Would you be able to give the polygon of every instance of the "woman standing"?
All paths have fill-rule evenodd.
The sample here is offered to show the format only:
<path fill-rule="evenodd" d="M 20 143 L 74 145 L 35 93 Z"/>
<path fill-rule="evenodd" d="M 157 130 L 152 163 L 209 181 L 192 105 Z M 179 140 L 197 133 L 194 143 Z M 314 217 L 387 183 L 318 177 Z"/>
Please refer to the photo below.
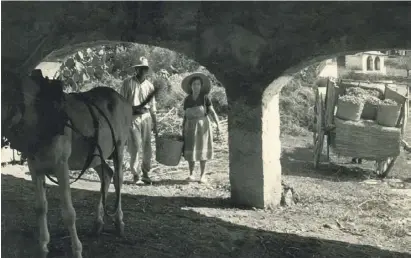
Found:
<path fill-rule="evenodd" d="M 186 77 L 182 82 L 182 88 L 188 95 L 184 101 L 184 114 L 183 127 L 184 149 L 184 158 L 188 161 L 189 165 L 190 176 L 186 179 L 189 181 L 194 181 L 194 176 L 193 174 L 196 161 L 199 161 L 201 170 L 200 183 L 204 183 L 207 181 L 205 177 L 205 171 L 206 161 L 213 158 L 213 136 L 211 123 L 209 117 L 216 123 L 218 134 L 220 131 L 219 120 L 208 95 L 211 88 L 210 81 L 206 75 L 202 73 L 195 73 Z"/>

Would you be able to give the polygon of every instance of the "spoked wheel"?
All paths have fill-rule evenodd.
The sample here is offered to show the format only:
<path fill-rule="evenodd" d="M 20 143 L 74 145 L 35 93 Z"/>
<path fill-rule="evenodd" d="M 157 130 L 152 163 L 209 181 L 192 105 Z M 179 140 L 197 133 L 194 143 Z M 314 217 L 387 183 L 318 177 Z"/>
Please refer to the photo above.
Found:
<path fill-rule="evenodd" d="M 313 109 L 314 113 L 313 130 L 313 145 L 314 147 L 316 143 L 317 133 L 318 133 L 317 124 L 318 120 L 317 122 L 318 110 L 317 103 L 319 100 L 319 91 L 317 88 L 315 91 L 315 103 Z"/>
<path fill-rule="evenodd" d="M 383 160 L 377 161 L 377 165 L 376 172 L 379 178 L 386 178 L 392 169 L 398 156 L 395 157 L 389 158 L 385 160 Z"/>
<path fill-rule="evenodd" d="M 315 131 L 316 131 L 313 136 L 314 146 L 314 168 L 318 168 L 324 144 L 325 133 L 324 118 L 324 103 L 321 97 L 318 97 L 316 103 L 316 126 Z"/>

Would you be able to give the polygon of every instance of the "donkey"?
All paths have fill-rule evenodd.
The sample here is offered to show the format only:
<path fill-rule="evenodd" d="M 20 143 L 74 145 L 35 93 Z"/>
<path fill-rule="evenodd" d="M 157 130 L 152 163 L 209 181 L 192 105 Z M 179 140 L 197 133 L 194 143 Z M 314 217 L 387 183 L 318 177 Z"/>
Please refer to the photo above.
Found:
<path fill-rule="evenodd" d="M 94 229 L 97 234 L 101 233 L 104 223 L 104 215 L 109 215 L 106 209 L 105 201 L 110 183 L 114 176 L 114 183 L 116 195 L 115 210 L 114 214 L 116 230 L 120 236 L 124 236 L 123 212 L 121 206 L 121 190 L 123 182 L 122 164 L 124 147 L 129 136 L 133 114 L 138 114 L 140 109 L 151 100 L 157 90 L 152 93 L 140 106 L 133 107 L 119 94 L 113 89 L 106 87 L 97 87 L 82 93 L 63 93 L 63 81 L 46 79 L 41 76 L 19 76 L 14 73 L 2 69 L 2 110 L 1 123 L 3 135 L 10 141 L 11 147 L 23 153 L 27 156 L 28 165 L 35 188 L 35 207 L 39 230 L 40 257 L 47 257 L 50 238 L 47 223 L 47 216 L 48 206 L 45 189 L 45 177 L 52 179 L 49 175 L 53 175 L 57 178 L 63 220 L 70 234 L 73 253 L 73 257 L 82 258 L 82 245 L 78 237 L 76 227 L 76 213 L 73 207 L 69 179 L 69 169 L 74 170 L 83 169 L 81 175 L 89 167 L 94 168 L 100 177 L 101 185 L 101 195 L 97 207 L 97 216 Z M 113 159 L 114 171 L 105 163 L 104 159 Z"/>

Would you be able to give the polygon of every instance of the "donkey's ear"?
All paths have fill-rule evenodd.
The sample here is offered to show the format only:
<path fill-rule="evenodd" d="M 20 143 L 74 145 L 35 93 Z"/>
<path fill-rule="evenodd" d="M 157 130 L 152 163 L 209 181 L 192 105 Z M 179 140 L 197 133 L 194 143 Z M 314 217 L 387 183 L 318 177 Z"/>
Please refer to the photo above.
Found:
<path fill-rule="evenodd" d="M 31 76 L 37 78 L 44 78 L 42 73 L 41 69 L 35 69 L 31 72 Z"/>

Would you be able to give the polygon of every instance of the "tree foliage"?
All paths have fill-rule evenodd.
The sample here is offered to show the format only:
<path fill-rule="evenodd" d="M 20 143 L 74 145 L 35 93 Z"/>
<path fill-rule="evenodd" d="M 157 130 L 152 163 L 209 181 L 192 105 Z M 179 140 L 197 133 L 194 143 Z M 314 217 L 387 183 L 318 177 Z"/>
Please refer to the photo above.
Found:
<path fill-rule="evenodd" d="M 282 89 L 280 99 L 280 111 L 281 133 L 293 135 L 301 135 L 309 133 L 307 129 L 311 130 L 314 118 L 314 113 L 313 109 L 315 102 L 315 96 L 312 87 L 317 80 L 319 74 L 324 66 L 322 62 L 320 63 L 316 63 L 307 67 L 294 75 L 294 78 Z"/>
<path fill-rule="evenodd" d="M 159 104 L 159 108 L 165 108 L 180 107 L 185 96 L 184 92 L 180 89 L 182 79 L 190 73 L 200 71 L 208 75 L 214 87 L 212 87 L 211 98 L 218 111 L 226 111 L 227 101 L 224 88 L 210 72 L 204 67 L 180 53 L 158 47 L 140 44 L 126 43 L 118 43 L 120 44 L 104 45 L 80 50 L 74 54 L 66 57 L 63 62 L 56 76 L 66 82 L 66 92 L 74 92 L 85 91 L 97 86 L 109 86 L 119 91 L 123 80 L 131 75 L 133 71 L 130 67 L 133 62 L 137 60 L 142 56 L 146 57 L 150 65 L 149 81 L 156 87 L 160 89 L 157 98 Z"/>
<path fill-rule="evenodd" d="M 406 70 L 407 74 L 407 78 L 408 77 L 410 76 L 411 66 L 411 56 L 407 56 L 400 56 L 394 59 L 387 60 L 386 63 L 389 64 L 395 68 L 400 69 Z"/>

